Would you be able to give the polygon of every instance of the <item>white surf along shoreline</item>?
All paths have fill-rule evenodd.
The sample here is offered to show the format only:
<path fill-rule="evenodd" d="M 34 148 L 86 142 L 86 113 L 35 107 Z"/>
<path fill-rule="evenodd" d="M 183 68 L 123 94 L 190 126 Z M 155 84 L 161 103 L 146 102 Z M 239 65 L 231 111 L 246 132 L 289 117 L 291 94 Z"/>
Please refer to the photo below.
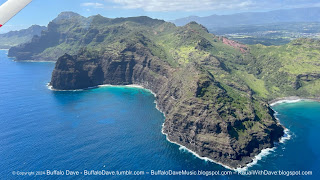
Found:
<path fill-rule="evenodd" d="M 288 103 L 295 103 L 303 101 L 311 101 L 320 102 L 320 98 L 302 98 L 295 96 L 290 96 L 292 97 L 288 97 L 276 99 L 274 100 L 269 102 L 270 106 L 274 106 L 279 104 Z"/>
<path fill-rule="evenodd" d="M 261 152 L 253 158 L 251 163 L 248 163 L 245 167 L 241 168 L 232 168 L 222 163 L 216 161 L 207 157 L 203 157 L 198 154 L 195 152 L 176 142 L 171 141 L 168 137 L 168 136 L 164 131 L 164 124 L 166 123 L 163 123 L 161 133 L 166 136 L 166 140 L 171 143 L 175 144 L 179 146 L 179 150 L 183 150 L 193 154 L 193 155 L 202 160 L 212 162 L 220 165 L 227 169 L 239 172 L 247 171 L 248 169 L 249 168 L 255 165 L 264 157 L 265 157 L 274 151 L 277 147 L 277 144 L 276 146 L 272 148 L 268 148 L 261 150 Z M 47 85 L 50 90 L 57 91 L 82 91 L 96 88 L 105 87 L 120 87 L 137 88 L 146 90 L 153 94 L 155 98 L 157 96 L 153 91 L 144 87 L 140 85 L 135 84 L 129 85 L 109 85 L 111 84 L 100 85 L 83 89 L 69 90 L 58 90 L 54 89 L 49 83 Z M 286 97 L 288 98 L 283 98 L 274 100 L 269 102 L 271 108 L 276 105 L 282 104 L 285 103 L 296 103 L 302 101 L 320 101 L 320 99 L 311 99 L 295 97 Z M 284 132 L 284 136 L 279 140 L 279 143 L 285 143 L 286 141 L 291 139 L 291 134 L 289 129 L 285 128 Z M 161 111 L 155 99 L 156 108 L 164 115 L 165 118 L 165 113 Z M 280 125 L 280 121 L 277 117 L 278 113 L 274 109 L 275 114 L 274 115 Z"/>

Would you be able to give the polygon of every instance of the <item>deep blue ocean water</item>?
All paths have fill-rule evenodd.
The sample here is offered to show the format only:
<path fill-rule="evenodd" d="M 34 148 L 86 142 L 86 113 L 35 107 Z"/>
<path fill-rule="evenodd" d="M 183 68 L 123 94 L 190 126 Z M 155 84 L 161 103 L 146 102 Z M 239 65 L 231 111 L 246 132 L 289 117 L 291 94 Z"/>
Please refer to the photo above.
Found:
<path fill-rule="evenodd" d="M 0 179 L 33 179 L 35 176 L 19 176 L 11 174 L 18 172 L 30 172 L 52 170 L 70 170 L 83 172 L 85 170 L 98 170 L 115 171 L 126 170 L 150 172 L 152 170 L 180 170 L 227 171 L 222 166 L 201 160 L 190 153 L 180 149 L 178 145 L 168 142 L 161 132 L 164 116 L 156 109 L 155 98 L 149 91 L 137 88 L 121 87 L 105 87 L 81 91 L 50 91 L 46 85 L 50 80 L 51 73 L 54 67 L 54 63 L 42 62 L 15 62 L 7 58 L 6 51 L 0 50 Z M 292 179 L 318 179 L 320 175 L 320 146 L 319 142 L 320 132 L 320 103 L 314 102 L 301 102 L 292 104 L 281 104 L 274 107 L 282 124 L 290 129 L 291 139 L 282 144 L 278 145 L 274 151 L 248 170 L 304 170 L 313 171 L 313 176 L 300 176 L 288 177 Z M 48 176 L 44 175 L 37 178 L 46 179 L 85 179 L 89 178 L 102 179 L 209 179 L 204 176 L 152 176 L 147 174 L 143 176 Z M 283 179 L 285 176 L 246 176 L 233 175 L 208 177 L 212 179 Z"/>

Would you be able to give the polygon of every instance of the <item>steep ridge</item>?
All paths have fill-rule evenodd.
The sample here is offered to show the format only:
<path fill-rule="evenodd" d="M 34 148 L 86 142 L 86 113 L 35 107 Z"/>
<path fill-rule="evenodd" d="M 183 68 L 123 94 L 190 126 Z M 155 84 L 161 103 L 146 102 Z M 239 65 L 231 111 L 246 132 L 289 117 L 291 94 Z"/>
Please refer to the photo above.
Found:
<path fill-rule="evenodd" d="M 65 53 L 75 54 L 83 47 L 99 48 L 118 38 L 123 35 L 129 35 L 131 31 L 138 31 L 130 28 L 125 28 L 131 24 L 141 25 L 142 27 L 135 26 L 135 28 L 143 30 L 143 29 L 148 27 L 149 29 L 165 22 L 161 20 L 151 20 L 151 18 L 145 17 L 121 18 L 113 19 L 105 18 L 99 15 L 86 18 L 76 13 L 70 12 L 64 12 L 48 24 L 48 29 L 42 32 L 41 36 L 37 36 L 32 39 L 30 43 L 22 44 L 22 45 L 10 48 L 8 55 L 17 59 L 15 60 L 38 60 L 55 61 Z"/>

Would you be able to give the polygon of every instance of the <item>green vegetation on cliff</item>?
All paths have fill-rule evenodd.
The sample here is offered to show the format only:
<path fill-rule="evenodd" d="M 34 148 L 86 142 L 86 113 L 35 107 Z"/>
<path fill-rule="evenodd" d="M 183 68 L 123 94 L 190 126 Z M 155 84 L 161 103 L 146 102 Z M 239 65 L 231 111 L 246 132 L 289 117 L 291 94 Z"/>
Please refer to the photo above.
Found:
<path fill-rule="evenodd" d="M 320 40 L 306 39 L 297 39 L 286 45 L 280 46 L 270 46 L 268 47 L 261 45 L 250 46 L 250 51 L 253 57 L 254 58 L 248 58 L 248 66 L 240 67 L 241 71 L 245 71 L 251 74 L 255 77 L 255 82 L 262 82 L 249 85 L 258 94 L 265 94 L 265 98 L 269 100 L 281 97 L 296 96 L 311 98 L 320 97 L 320 88 L 319 84 L 320 72 Z M 257 89 L 253 86 L 264 83 Z M 244 79 L 250 79 L 245 74 Z"/>

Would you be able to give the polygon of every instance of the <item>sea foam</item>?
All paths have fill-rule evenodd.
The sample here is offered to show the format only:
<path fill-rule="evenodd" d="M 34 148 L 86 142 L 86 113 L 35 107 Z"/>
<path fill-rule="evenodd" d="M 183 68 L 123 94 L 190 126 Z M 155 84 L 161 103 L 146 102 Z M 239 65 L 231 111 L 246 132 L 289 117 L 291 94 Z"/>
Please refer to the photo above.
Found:
<path fill-rule="evenodd" d="M 303 99 L 299 99 L 289 100 L 290 99 L 286 100 L 287 99 L 283 100 L 280 100 L 270 104 L 270 106 L 273 106 L 284 103 L 296 103 L 302 101 L 303 101 Z"/>

